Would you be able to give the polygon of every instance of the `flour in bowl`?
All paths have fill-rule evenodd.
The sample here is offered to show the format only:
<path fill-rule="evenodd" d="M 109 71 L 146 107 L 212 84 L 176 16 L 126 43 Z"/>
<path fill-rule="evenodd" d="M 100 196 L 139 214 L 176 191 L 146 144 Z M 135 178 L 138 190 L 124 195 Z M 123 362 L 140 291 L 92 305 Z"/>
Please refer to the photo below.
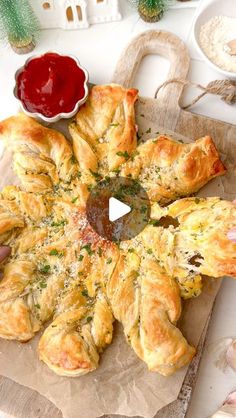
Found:
<path fill-rule="evenodd" d="M 231 56 L 227 51 L 227 43 L 232 40 L 236 39 L 236 18 L 229 17 L 225 16 L 215 16 L 202 26 L 200 32 L 199 42 L 201 47 L 203 51 L 212 62 L 222 69 L 231 72 L 236 72 L 236 56 Z"/>

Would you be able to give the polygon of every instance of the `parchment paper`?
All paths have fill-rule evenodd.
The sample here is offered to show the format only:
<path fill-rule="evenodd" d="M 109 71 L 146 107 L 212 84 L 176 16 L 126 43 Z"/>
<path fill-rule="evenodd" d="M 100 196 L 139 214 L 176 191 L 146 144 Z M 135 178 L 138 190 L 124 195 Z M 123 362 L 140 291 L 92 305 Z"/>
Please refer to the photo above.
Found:
<path fill-rule="evenodd" d="M 182 369 L 173 376 L 167 378 L 148 371 L 145 364 L 140 361 L 126 342 L 122 332 L 122 327 L 116 323 L 113 342 L 105 351 L 101 357 L 100 367 L 94 372 L 80 378 L 65 378 L 59 377 L 38 360 L 37 353 L 37 345 L 40 336 L 35 337 L 31 342 L 24 344 L 4 340 L 0 340 L 0 374 L 37 391 L 49 399 L 62 411 L 64 418 L 93 418 L 108 414 L 119 414 L 129 416 L 140 416 L 151 418 L 162 408 L 177 399 L 180 390 L 186 373 L 187 368 Z M 179 325 L 189 342 L 197 346 L 212 307 L 220 282 L 209 278 L 205 283 L 203 291 L 199 297 L 184 304 L 182 317 Z M 202 189 L 199 195 L 204 196 L 220 196 L 230 200 L 236 197 L 236 171 L 235 167 L 236 143 L 226 143 L 222 158 L 227 161 L 228 172 L 226 176 L 216 179 Z M 11 155 L 5 151 L 0 159 L 0 189 L 7 184 L 18 183 L 13 173 L 11 167 Z M 151 126 L 153 132 L 157 130 L 161 132 L 161 128 Z M 174 138 L 184 139 L 180 135 L 172 134 Z M 151 136 L 146 134 L 146 138 Z"/>

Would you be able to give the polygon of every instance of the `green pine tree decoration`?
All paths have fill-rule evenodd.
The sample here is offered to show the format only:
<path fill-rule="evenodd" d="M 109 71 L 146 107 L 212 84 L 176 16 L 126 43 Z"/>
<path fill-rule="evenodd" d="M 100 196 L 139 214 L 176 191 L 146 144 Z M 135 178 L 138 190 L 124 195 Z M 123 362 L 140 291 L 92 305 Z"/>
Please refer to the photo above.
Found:
<path fill-rule="evenodd" d="M 159 21 L 162 17 L 164 13 L 173 2 L 173 0 L 130 0 L 131 2 L 137 6 L 139 14 L 142 19 L 147 22 L 154 22 Z"/>
<path fill-rule="evenodd" d="M 8 40 L 11 46 L 14 51 L 21 54 L 30 52 L 35 46 L 35 37 L 39 30 L 39 24 L 37 19 L 33 12 L 28 0 L 0 0 L 0 34 L 1 38 Z"/>

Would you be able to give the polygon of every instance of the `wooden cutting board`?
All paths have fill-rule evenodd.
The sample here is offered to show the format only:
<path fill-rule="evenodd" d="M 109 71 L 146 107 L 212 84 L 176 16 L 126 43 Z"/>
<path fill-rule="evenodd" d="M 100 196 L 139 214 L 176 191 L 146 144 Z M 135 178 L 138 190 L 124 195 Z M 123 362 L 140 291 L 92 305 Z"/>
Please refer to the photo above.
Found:
<path fill-rule="evenodd" d="M 150 130 L 149 126 L 160 126 L 193 140 L 209 134 L 213 138 L 218 150 L 226 163 L 226 165 L 229 170 L 228 175 L 235 177 L 236 169 L 236 156 L 231 153 L 229 145 L 233 137 L 236 143 L 236 125 L 231 124 L 200 115 L 196 115 L 182 109 L 179 104 L 183 89 L 182 85 L 175 83 L 167 86 L 159 91 L 157 98 L 151 98 L 143 97 L 139 99 L 136 108 L 136 116 L 140 134 L 144 134 Z M 179 78 L 185 80 L 188 74 L 190 66 L 190 58 L 188 50 L 185 44 L 178 37 L 171 33 L 163 31 L 148 31 L 138 36 L 132 41 L 123 52 L 117 64 L 112 81 L 122 85 L 127 88 L 133 86 L 133 82 L 142 60 L 146 55 L 155 54 L 162 56 L 168 59 L 170 64 L 170 68 L 167 79 Z M 200 341 L 199 340 L 197 355 L 193 360 L 189 368 L 178 398 L 176 401 L 164 408 L 156 414 L 155 418 L 185 418 L 192 395 L 203 350 L 212 311 L 211 312 Z M 213 311 L 214 301 L 220 288 L 221 281 L 214 281 L 212 299 L 212 309 Z M 232 199 L 236 197 L 236 186 L 232 195 Z M 187 303 L 197 303 L 197 300 L 193 300 Z M 227 190 L 227 198 L 229 199 L 229 190 Z"/>
<path fill-rule="evenodd" d="M 160 126 L 189 138 L 195 139 L 207 134 L 212 136 L 220 152 L 231 166 L 235 163 L 227 145 L 231 138 L 236 138 L 236 126 L 234 125 L 193 114 L 180 108 L 179 103 L 182 92 L 182 85 L 171 84 L 159 92 L 157 99 L 147 98 L 139 98 L 136 109 L 137 119 L 140 134 L 149 132 L 150 125 Z M 117 65 L 112 81 L 128 87 L 132 86 L 135 75 L 144 56 L 151 54 L 162 55 L 170 61 L 170 71 L 167 78 L 179 78 L 186 79 L 189 70 L 190 62 L 188 51 L 184 43 L 173 34 L 161 31 L 149 31 L 140 35 L 131 42 L 123 53 Z M 6 378 L 0 378 L 0 388 L 1 392 L 0 403 L 0 409 L 7 413 L 7 417 L 28 418 L 61 418 L 62 414 L 54 405 L 42 396 L 32 390 L 19 385 Z M 178 400 L 158 413 L 155 417 L 162 418 L 181 418 L 185 417 L 195 380 L 205 338 L 207 327 L 206 323 L 205 331 L 199 344 L 198 354 L 190 368 L 179 396 Z M 220 286 L 219 281 L 215 281 L 212 296 L 212 304 Z"/>
<path fill-rule="evenodd" d="M 212 136 L 220 152 L 224 154 L 225 150 L 224 144 L 226 143 L 229 137 L 235 136 L 236 132 L 236 126 L 228 123 L 216 120 L 200 115 L 193 114 L 180 108 L 179 103 L 183 88 L 180 84 L 171 84 L 159 91 L 157 99 L 151 98 L 140 98 L 137 104 L 136 111 L 139 126 L 143 127 L 143 118 L 139 116 L 145 114 L 145 126 L 152 122 L 158 125 L 176 132 L 189 138 L 196 139 L 207 134 Z M 187 47 L 178 37 L 171 33 L 162 31 L 148 31 L 143 33 L 134 39 L 123 52 L 116 67 L 112 81 L 128 87 L 132 86 L 137 71 L 143 58 L 147 55 L 152 54 L 160 55 L 168 59 L 170 63 L 170 69 L 167 79 L 178 78 L 186 80 L 190 65 L 190 59 Z"/>

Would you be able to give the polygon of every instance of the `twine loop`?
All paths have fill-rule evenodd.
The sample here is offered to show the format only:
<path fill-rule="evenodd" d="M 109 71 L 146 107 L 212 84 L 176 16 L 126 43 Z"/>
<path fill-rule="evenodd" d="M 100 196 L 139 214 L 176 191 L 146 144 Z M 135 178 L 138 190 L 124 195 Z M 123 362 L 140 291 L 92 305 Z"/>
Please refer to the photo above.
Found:
<path fill-rule="evenodd" d="M 225 103 L 230 104 L 236 104 L 236 81 L 232 80 L 216 80 L 211 82 L 205 87 L 199 84 L 193 83 L 187 80 L 182 79 L 178 78 L 174 78 L 169 80 L 168 80 L 162 84 L 158 87 L 155 93 L 155 97 L 156 99 L 160 90 L 168 85 L 172 83 L 177 83 L 182 85 L 183 87 L 188 86 L 193 86 L 203 91 L 203 92 L 194 99 L 188 105 L 183 107 L 183 109 L 187 109 L 199 101 L 203 97 L 208 94 L 218 95 Z"/>

